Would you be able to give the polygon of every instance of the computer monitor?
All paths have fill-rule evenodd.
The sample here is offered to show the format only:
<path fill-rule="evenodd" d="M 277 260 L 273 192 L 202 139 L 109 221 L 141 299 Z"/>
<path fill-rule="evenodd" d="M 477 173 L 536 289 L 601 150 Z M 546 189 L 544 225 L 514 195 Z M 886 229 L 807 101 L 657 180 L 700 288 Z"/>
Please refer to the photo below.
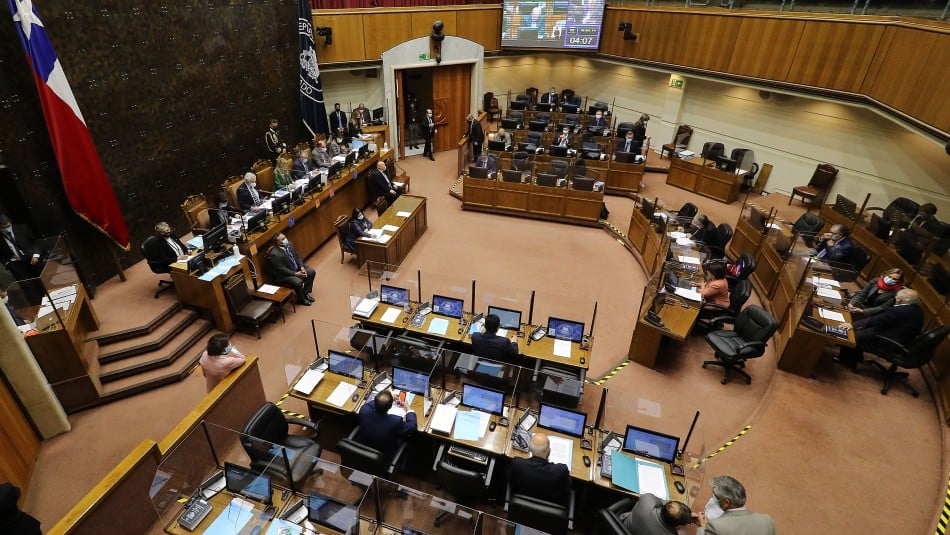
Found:
<path fill-rule="evenodd" d="M 511 130 L 516 130 L 520 128 L 521 122 L 516 119 L 507 118 L 503 118 L 501 122 L 501 126 L 506 129 Z"/>
<path fill-rule="evenodd" d="M 462 397 L 461 404 L 468 407 L 488 413 L 502 416 L 504 407 L 504 393 L 499 390 L 476 386 L 468 383 L 463 383 L 462 388 Z"/>
<path fill-rule="evenodd" d="M 636 157 L 640 154 L 633 152 L 617 151 L 614 153 L 617 163 L 635 163 Z"/>
<path fill-rule="evenodd" d="M 580 342 L 583 336 L 585 324 L 581 322 L 577 322 L 553 317 L 549 317 L 547 327 L 547 335 L 559 339 L 569 340 L 572 342 Z"/>
<path fill-rule="evenodd" d="M 504 141 L 496 140 L 488 140 L 488 150 L 497 151 L 505 151 L 507 148 Z"/>
<path fill-rule="evenodd" d="M 538 112 L 539 111 L 550 112 L 552 108 L 551 104 L 547 103 L 538 103 L 536 108 Z"/>
<path fill-rule="evenodd" d="M 384 109 L 383 107 L 379 107 L 372 110 L 372 120 L 375 121 L 381 121 L 383 118 Z"/>
<path fill-rule="evenodd" d="M 643 201 L 640 210 L 641 214 L 649 221 L 652 221 L 655 210 L 655 204 L 647 199 L 643 199 Z"/>
<path fill-rule="evenodd" d="M 542 132 L 546 130 L 548 123 L 541 121 L 533 120 L 529 122 L 528 129 L 531 131 Z"/>
<path fill-rule="evenodd" d="M 363 140 L 356 138 L 352 138 L 350 144 L 351 152 L 356 152 L 360 148 L 368 144 Z"/>
<path fill-rule="evenodd" d="M 291 197 L 292 197 L 290 193 L 288 193 L 279 196 L 275 194 L 274 198 L 272 200 L 272 207 L 273 213 L 278 215 L 287 213 L 290 211 Z"/>
<path fill-rule="evenodd" d="M 584 150 L 581 157 L 586 160 L 600 160 L 602 153 L 598 150 Z"/>
<path fill-rule="evenodd" d="M 261 232 L 266 231 L 267 221 L 267 214 L 266 210 L 261 210 L 251 215 L 246 224 L 246 233 Z"/>
<path fill-rule="evenodd" d="M 203 269 L 205 257 L 205 251 L 198 252 L 187 261 L 187 269 L 189 273 L 193 273 L 201 271 Z"/>
<path fill-rule="evenodd" d="M 493 306 L 489 306 L 487 312 L 489 315 L 493 314 L 498 316 L 500 320 L 500 328 L 511 330 L 516 330 L 520 329 L 522 315 L 521 311 Z"/>
<path fill-rule="evenodd" d="M 332 178 L 336 176 L 340 172 L 342 171 L 345 166 L 344 162 L 334 161 L 331 165 L 328 170 L 328 175 L 327 173 L 328 178 Z"/>
<path fill-rule="evenodd" d="M 672 464 L 675 460 L 676 453 L 679 446 L 679 437 L 665 434 L 638 427 L 627 425 L 623 443 L 622 450 L 654 459 L 663 462 Z"/>
<path fill-rule="evenodd" d="M 548 149 L 549 156 L 553 156 L 566 157 L 567 155 L 568 147 L 564 147 L 556 145 L 550 145 Z"/>
<path fill-rule="evenodd" d="M 344 167 L 349 167 L 353 165 L 355 163 L 356 159 L 356 152 L 351 151 L 345 156 Z"/>
<path fill-rule="evenodd" d="M 559 177 L 555 174 L 547 173 L 537 173 L 536 184 L 540 186 L 555 187 L 557 186 L 557 182 Z"/>
<path fill-rule="evenodd" d="M 358 159 L 361 160 L 365 159 L 367 157 L 369 149 L 368 145 L 364 143 L 363 145 L 358 148 Z"/>
<path fill-rule="evenodd" d="M 224 463 L 225 488 L 230 492 L 262 503 L 270 506 L 272 497 L 272 483 L 270 477 L 264 474 L 259 474 L 252 471 L 248 468 L 228 462 Z"/>
<path fill-rule="evenodd" d="M 572 114 L 578 112 L 580 105 L 573 103 L 566 103 L 561 105 L 561 113 L 568 113 Z"/>
<path fill-rule="evenodd" d="M 735 172 L 738 165 L 738 161 L 722 155 L 716 158 L 716 166 L 719 171 L 728 172 Z"/>
<path fill-rule="evenodd" d="M 429 378 L 428 374 L 412 370 L 393 366 L 392 387 L 402 391 L 410 392 L 419 395 L 428 396 L 429 392 L 428 386 L 429 384 Z"/>
<path fill-rule="evenodd" d="M 527 106 L 527 101 L 516 100 L 514 101 L 513 101 L 509 104 L 509 108 L 513 110 L 525 110 Z"/>
<path fill-rule="evenodd" d="M 320 174 L 316 174 L 310 178 L 306 186 L 307 194 L 316 191 L 322 191 L 323 187 L 325 183 L 324 179 L 324 175 Z"/>
<path fill-rule="evenodd" d="M 409 291 L 410 290 L 394 286 L 382 285 L 380 287 L 380 297 L 382 303 L 397 306 L 405 306 L 409 301 Z"/>
<path fill-rule="evenodd" d="M 203 246 L 205 252 L 217 252 L 221 250 L 223 244 L 227 238 L 227 225 L 221 224 L 211 229 L 202 236 Z"/>
<path fill-rule="evenodd" d="M 504 182 L 521 183 L 523 176 L 523 171 L 514 169 L 501 169 L 502 179 Z"/>
<path fill-rule="evenodd" d="M 321 494 L 310 491 L 308 498 L 308 519 L 312 522 L 342 533 L 349 533 L 359 520 L 359 516 L 357 508 Z"/>
<path fill-rule="evenodd" d="M 438 295 L 433 295 L 432 306 L 432 312 L 441 315 L 458 319 L 462 318 L 464 304 L 464 300 Z"/>
<path fill-rule="evenodd" d="M 329 371 L 342 375 L 362 380 L 363 378 L 363 364 L 360 359 L 332 350 L 328 350 Z"/>
<path fill-rule="evenodd" d="M 574 411 L 543 403 L 541 402 L 538 423 L 539 427 L 573 436 L 579 438 L 583 438 L 585 431 L 587 414 L 586 413 Z"/>
<path fill-rule="evenodd" d="M 471 178 L 484 179 L 488 179 L 489 169 L 484 167 L 479 167 L 475 165 L 469 165 L 468 176 Z"/>
<path fill-rule="evenodd" d="M 428 533 L 409 526 L 402 526 L 402 535 L 428 535 Z"/>

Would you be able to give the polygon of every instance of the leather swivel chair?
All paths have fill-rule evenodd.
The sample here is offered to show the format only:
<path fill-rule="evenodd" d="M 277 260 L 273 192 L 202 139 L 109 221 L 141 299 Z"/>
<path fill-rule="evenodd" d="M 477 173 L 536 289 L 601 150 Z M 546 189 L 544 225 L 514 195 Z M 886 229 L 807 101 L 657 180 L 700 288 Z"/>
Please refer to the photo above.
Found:
<path fill-rule="evenodd" d="M 726 246 L 733 236 L 734 230 L 729 224 L 723 223 L 717 227 L 715 243 L 708 243 L 712 259 L 722 259 L 725 255 L 725 248 Z"/>
<path fill-rule="evenodd" d="M 289 434 L 289 424 L 299 425 L 313 431 L 315 435 L 318 431 L 318 424 L 308 420 L 293 418 L 286 418 L 279 408 L 271 402 L 265 402 L 247 422 L 242 431 L 241 444 L 251 461 L 251 469 L 258 472 L 264 472 L 287 482 L 295 492 L 303 487 L 301 483 L 312 474 L 318 473 L 316 468 L 322 449 L 316 441 L 308 437 Z M 272 445 L 283 446 L 278 453 Z"/>
<path fill-rule="evenodd" d="M 685 202 L 677 212 L 677 218 L 683 218 L 690 219 L 694 217 L 698 212 L 698 208 L 694 204 L 690 202 Z"/>
<path fill-rule="evenodd" d="M 340 440 L 337 444 L 337 450 L 341 457 L 341 464 L 345 466 L 367 474 L 391 480 L 394 473 L 403 456 L 407 443 L 403 441 L 391 459 L 387 459 L 383 452 L 357 441 L 360 429 L 358 425 L 347 437 Z"/>
<path fill-rule="evenodd" d="M 260 325 L 274 312 L 274 302 L 251 297 L 249 293 L 247 283 L 242 272 L 239 272 L 226 281 L 224 289 L 226 300 L 233 316 L 238 323 L 253 327 L 256 331 L 259 340 L 261 337 Z"/>
<path fill-rule="evenodd" d="M 334 225 L 339 244 L 341 251 L 341 265 L 344 261 L 346 252 L 358 258 L 358 251 L 347 246 L 346 239 L 349 229 L 350 216 L 344 215 L 341 215 L 335 220 Z"/>
<path fill-rule="evenodd" d="M 439 449 L 433 467 L 437 486 L 450 494 L 455 502 L 467 506 L 473 502 L 487 497 L 491 483 L 495 465 L 495 458 L 490 456 L 487 464 L 479 466 L 446 454 L 447 447 L 443 444 Z M 448 511 L 440 511 L 434 521 L 434 525 L 439 526 L 445 517 L 452 513 Z"/>
<path fill-rule="evenodd" d="M 551 160 L 549 164 L 548 173 L 557 175 L 559 179 L 563 179 L 567 177 L 567 173 L 569 164 L 566 160 Z"/>
<path fill-rule="evenodd" d="M 525 137 L 525 141 L 518 144 L 518 148 L 522 151 L 532 154 L 536 153 L 538 148 L 542 146 L 542 134 L 539 132 L 528 132 Z"/>
<path fill-rule="evenodd" d="M 170 267 L 161 262 L 156 262 L 155 259 L 149 257 L 149 251 L 152 249 L 146 244 L 154 240 L 160 240 L 159 236 L 149 236 L 140 246 L 140 250 L 145 258 L 150 269 L 154 274 L 165 274 L 170 273 Z M 174 281 L 159 279 L 158 286 L 153 298 L 158 299 L 161 294 L 173 288 L 174 288 Z"/>
<path fill-rule="evenodd" d="M 592 178 L 581 176 L 575 176 L 572 180 L 572 189 L 579 191 L 593 191 L 595 180 Z"/>
<path fill-rule="evenodd" d="M 820 232 L 824 225 L 824 220 L 817 215 L 809 213 L 805 213 L 800 216 L 792 226 L 792 230 L 794 234 L 800 234 L 805 244 L 810 247 L 814 247 L 815 236 Z"/>
<path fill-rule="evenodd" d="M 734 323 L 734 330 L 719 330 L 707 334 L 706 341 L 714 349 L 716 360 L 703 362 L 701 367 L 706 368 L 710 365 L 724 367 L 722 384 L 728 384 L 732 371 L 746 377 L 746 383 L 751 385 L 751 376 L 743 370 L 747 360 L 760 357 L 764 354 L 767 342 L 778 328 L 778 322 L 767 312 L 762 307 L 751 305 L 744 309 L 734 318 L 728 317 L 712 318 L 710 322 Z"/>
<path fill-rule="evenodd" d="M 634 124 L 630 122 L 620 122 L 617 126 L 616 133 L 616 137 L 621 138 L 625 137 L 626 133 L 634 128 Z"/>
<path fill-rule="evenodd" d="M 705 143 L 701 152 L 701 156 L 708 161 L 715 161 L 720 156 L 724 155 L 725 151 L 725 147 L 722 143 L 714 142 Z"/>
<path fill-rule="evenodd" d="M 512 169 L 519 171 L 530 171 L 531 167 L 531 163 L 528 152 L 524 151 L 519 151 L 512 154 Z"/>
<path fill-rule="evenodd" d="M 919 208 L 919 203 L 910 199 L 903 197 L 897 197 L 885 207 L 870 207 L 865 210 L 869 212 L 881 211 L 881 218 L 895 228 L 905 225 L 916 216 Z"/>
<path fill-rule="evenodd" d="M 714 303 L 704 303 L 697 320 L 697 326 L 703 327 L 708 331 L 721 329 L 723 322 L 722 318 L 727 317 L 735 318 L 740 314 L 743 307 L 751 295 L 752 289 L 751 281 L 746 280 L 736 281 L 734 286 L 730 288 L 730 302 L 728 306 L 719 305 Z M 711 321 L 714 319 L 718 320 L 715 322 Z"/>
<path fill-rule="evenodd" d="M 575 497 L 574 490 L 570 489 L 567 504 L 562 505 L 515 492 L 515 488 L 509 480 L 506 494 L 505 509 L 508 513 L 508 520 L 520 524 L 542 531 L 551 535 L 566 535 L 568 530 L 573 530 L 573 523 L 575 504 Z"/>
<path fill-rule="evenodd" d="M 739 264 L 741 267 L 738 272 L 734 275 L 727 274 L 727 280 L 729 284 L 731 292 L 738 281 L 747 280 L 751 274 L 756 270 L 756 262 L 752 253 L 747 252 L 741 254 L 737 260 L 732 264 Z"/>
<path fill-rule="evenodd" d="M 632 497 L 624 498 L 610 506 L 599 510 L 596 514 L 596 528 L 594 533 L 598 535 L 631 535 L 620 519 L 621 514 L 631 511 L 636 504 L 637 499 Z"/>
<path fill-rule="evenodd" d="M 918 397 L 920 393 L 908 383 L 909 373 L 899 371 L 900 368 L 909 369 L 921 368 L 932 359 L 935 348 L 946 339 L 950 331 L 950 326 L 938 326 L 923 333 L 913 340 L 909 345 L 905 346 L 887 337 L 877 336 L 867 351 L 879 356 L 890 363 L 889 368 L 874 360 L 869 361 L 870 364 L 884 372 L 884 384 L 881 390 L 881 395 L 886 395 L 890 387 L 895 380 L 901 380 L 910 390 L 914 397 Z"/>

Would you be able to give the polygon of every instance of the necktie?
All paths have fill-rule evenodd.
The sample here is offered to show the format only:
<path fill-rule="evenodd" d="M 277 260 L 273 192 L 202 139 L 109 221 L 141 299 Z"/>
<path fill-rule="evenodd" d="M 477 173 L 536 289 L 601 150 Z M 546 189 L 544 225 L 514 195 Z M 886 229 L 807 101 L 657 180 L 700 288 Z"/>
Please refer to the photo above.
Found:
<path fill-rule="evenodd" d="M 256 205 L 260 203 L 260 198 L 257 191 L 256 187 L 254 187 L 248 186 L 252 199 L 252 203 Z"/>
<path fill-rule="evenodd" d="M 562 136 L 560 146 L 562 147 L 566 147 L 567 145 L 567 138 L 566 136 Z"/>
<path fill-rule="evenodd" d="M 631 145 L 630 141 L 626 141 L 624 152 L 630 152 Z"/>
<path fill-rule="evenodd" d="M 284 248 L 286 253 L 292 264 L 295 270 L 299 269 L 299 266 L 294 257 L 289 245 Z"/>
<path fill-rule="evenodd" d="M 182 248 L 170 237 L 166 238 L 166 240 L 169 245 L 176 254 L 178 256 L 182 256 L 183 252 Z"/>
<path fill-rule="evenodd" d="M 18 245 L 13 235 L 14 234 L 3 234 L 4 239 L 6 239 L 10 244 L 11 248 L 13 252 L 13 259 L 18 260 L 22 259 L 22 255 Z"/>

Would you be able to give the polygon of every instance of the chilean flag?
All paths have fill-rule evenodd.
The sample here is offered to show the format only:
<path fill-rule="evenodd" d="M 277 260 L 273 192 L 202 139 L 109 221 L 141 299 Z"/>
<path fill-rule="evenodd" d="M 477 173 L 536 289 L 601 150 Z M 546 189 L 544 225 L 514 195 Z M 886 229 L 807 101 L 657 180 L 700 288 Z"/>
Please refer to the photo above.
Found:
<path fill-rule="evenodd" d="M 60 168 L 64 189 L 74 211 L 107 234 L 123 249 L 128 250 L 130 245 L 127 229 L 116 199 L 65 74 L 48 38 L 46 31 L 31 0 L 8 0 L 23 45 L 29 57 L 53 148 Z"/>

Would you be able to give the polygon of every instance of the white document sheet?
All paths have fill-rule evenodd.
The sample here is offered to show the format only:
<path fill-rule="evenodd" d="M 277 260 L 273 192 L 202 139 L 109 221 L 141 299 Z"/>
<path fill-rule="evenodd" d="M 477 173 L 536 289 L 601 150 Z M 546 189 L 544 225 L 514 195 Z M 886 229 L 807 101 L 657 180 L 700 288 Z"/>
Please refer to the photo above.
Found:
<path fill-rule="evenodd" d="M 433 318 L 430 322 L 429 326 L 427 330 L 429 333 L 441 335 L 445 335 L 448 329 L 449 325 L 449 320 L 442 318 Z"/>
<path fill-rule="evenodd" d="M 828 288 L 818 287 L 816 293 L 821 297 L 832 299 L 836 299 L 837 300 L 842 298 L 839 292 Z"/>
<path fill-rule="evenodd" d="M 813 277 L 812 282 L 817 286 L 826 286 L 838 288 L 840 285 L 837 280 L 832 279 L 817 277 Z"/>
<path fill-rule="evenodd" d="M 381 321 L 388 323 L 395 323 L 401 311 L 401 309 L 393 307 L 388 307 L 381 317 Z"/>
<path fill-rule="evenodd" d="M 344 382 L 340 382 L 327 399 L 327 402 L 338 407 L 342 407 L 349 399 L 356 390 L 357 389 L 356 385 Z"/>
<path fill-rule="evenodd" d="M 270 294 L 274 294 L 278 291 L 280 287 L 273 285 L 268 284 L 264 284 L 258 289 L 261 293 Z"/>
<path fill-rule="evenodd" d="M 386 232 L 396 232 L 401 227 L 393 225 L 387 225 L 389 224 L 382 226 L 382 230 Z"/>
<path fill-rule="evenodd" d="M 555 338 L 553 346 L 553 355 L 565 358 L 570 358 L 571 356 L 572 343 L 568 340 L 556 339 Z"/>
<path fill-rule="evenodd" d="M 573 440 L 561 437 L 549 435 L 550 449 L 549 462 L 565 464 L 570 471 L 572 466 Z"/>
<path fill-rule="evenodd" d="M 489 427 L 491 414 L 479 411 L 474 410 L 472 411 L 478 414 L 480 418 L 479 429 L 479 439 L 483 439 L 488 428 Z"/>
<path fill-rule="evenodd" d="M 829 310 L 823 308 L 819 308 L 819 314 L 822 318 L 840 322 L 845 322 L 845 317 L 840 313 L 835 311 Z"/>
<path fill-rule="evenodd" d="M 388 234 L 384 234 L 375 240 L 377 241 L 384 244 L 388 242 L 392 237 L 393 236 Z"/>
<path fill-rule="evenodd" d="M 675 295 L 683 297 L 690 300 L 699 302 L 702 300 L 702 296 L 696 291 L 688 289 L 676 287 L 674 291 Z"/>
<path fill-rule="evenodd" d="M 700 259 L 696 257 L 681 255 L 677 257 L 679 262 L 692 264 L 699 265 L 701 264 Z"/>
<path fill-rule="evenodd" d="M 411 216 L 411 212 L 405 211 L 397 211 L 396 214 L 397 217 L 407 218 Z"/>
<path fill-rule="evenodd" d="M 646 493 L 650 493 L 661 499 L 666 500 L 670 499 L 666 482 L 666 477 L 662 466 L 652 463 L 643 462 L 638 460 L 637 465 L 640 490 L 640 494 Z"/>
<path fill-rule="evenodd" d="M 302 393 L 308 395 L 313 391 L 315 387 L 324 377 L 325 374 L 315 369 L 310 369 L 303 376 L 294 386 L 294 390 Z"/>
<path fill-rule="evenodd" d="M 453 426 L 455 421 L 457 411 L 457 407 L 449 404 L 438 404 L 431 420 L 431 428 L 433 431 L 447 434 L 451 432 Z"/>
<path fill-rule="evenodd" d="M 668 233 L 670 237 L 677 240 L 682 238 L 686 238 L 688 237 L 686 233 L 674 231 Z"/>

